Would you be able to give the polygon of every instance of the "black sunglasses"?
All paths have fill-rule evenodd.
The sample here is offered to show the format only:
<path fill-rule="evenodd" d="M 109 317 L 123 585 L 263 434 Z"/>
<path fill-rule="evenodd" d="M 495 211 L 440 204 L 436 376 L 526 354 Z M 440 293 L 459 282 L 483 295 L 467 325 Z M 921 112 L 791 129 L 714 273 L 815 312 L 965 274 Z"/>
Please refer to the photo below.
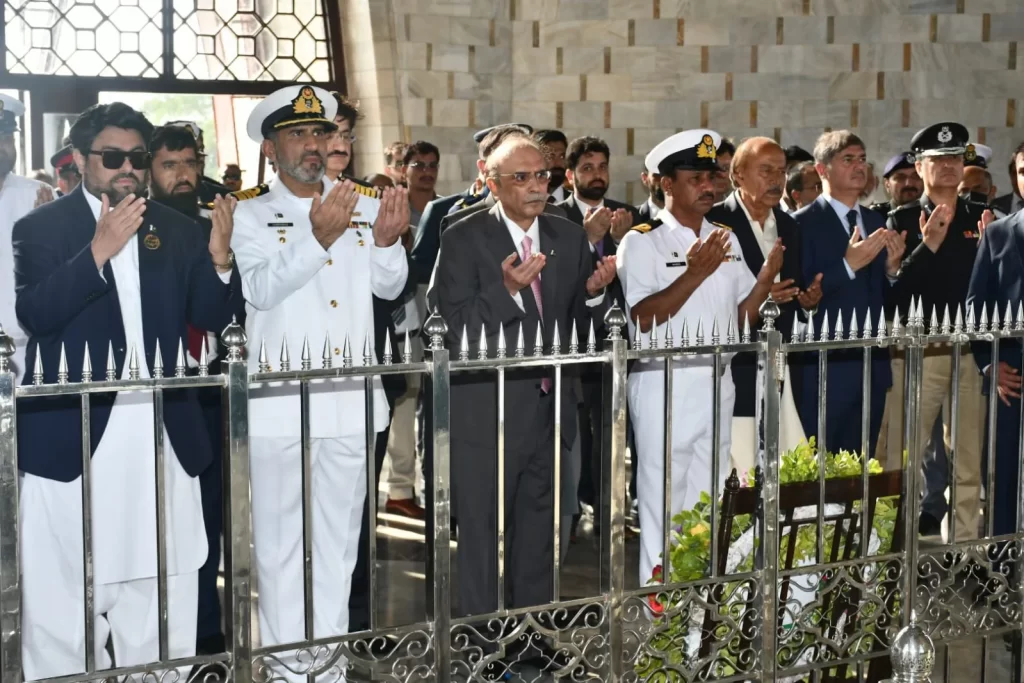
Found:
<path fill-rule="evenodd" d="M 138 170 L 146 170 L 151 167 L 152 157 L 148 152 L 140 151 L 102 150 L 103 151 L 88 150 L 85 155 L 100 155 L 104 168 L 111 170 L 115 170 L 119 169 L 123 166 L 125 159 L 128 159 L 133 169 Z"/>

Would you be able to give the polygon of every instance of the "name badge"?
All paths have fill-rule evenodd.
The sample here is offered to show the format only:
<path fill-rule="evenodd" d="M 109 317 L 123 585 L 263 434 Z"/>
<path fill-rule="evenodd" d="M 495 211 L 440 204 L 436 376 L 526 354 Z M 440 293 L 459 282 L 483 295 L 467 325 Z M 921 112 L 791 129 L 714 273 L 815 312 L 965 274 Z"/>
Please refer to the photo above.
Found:
<path fill-rule="evenodd" d="M 722 262 L 742 262 L 741 256 L 737 254 L 726 254 Z"/>
<path fill-rule="evenodd" d="M 676 261 L 672 262 L 669 262 L 665 263 L 666 267 L 683 267 L 687 264 L 686 263 L 685 261 Z"/>
<path fill-rule="evenodd" d="M 294 224 L 290 222 L 272 222 L 267 224 L 268 227 L 293 227 Z"/>

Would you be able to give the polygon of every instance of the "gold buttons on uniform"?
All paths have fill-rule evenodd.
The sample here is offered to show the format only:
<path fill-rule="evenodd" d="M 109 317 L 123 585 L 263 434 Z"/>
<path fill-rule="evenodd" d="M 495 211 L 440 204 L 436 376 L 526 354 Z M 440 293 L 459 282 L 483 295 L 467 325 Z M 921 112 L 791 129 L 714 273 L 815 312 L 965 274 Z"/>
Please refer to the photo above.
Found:
<path fill-rule="evenodd" d="M 333 265 L 333 259 L 329 259 L 327 262 L 328 267 L 329 266 Z"/>
<path fill-rule="evenodd" d="M 332 300 L 331 299 L 330 304 L 332 308 L 336 308 L 337 306 L 337 302 L 336 300 Z"/>
<path fill-rule="evenodd" d="M 335 349 L 334 347 L 334 354 L 336 355 L 340 355 L 340 349 L 336 347 Z"/>
<path fill-rule="evenodd" d="M 279 237 L 279 242 L 283 244 L 287 241 L 285 237 L 281 236 L 283 237 Z"/>

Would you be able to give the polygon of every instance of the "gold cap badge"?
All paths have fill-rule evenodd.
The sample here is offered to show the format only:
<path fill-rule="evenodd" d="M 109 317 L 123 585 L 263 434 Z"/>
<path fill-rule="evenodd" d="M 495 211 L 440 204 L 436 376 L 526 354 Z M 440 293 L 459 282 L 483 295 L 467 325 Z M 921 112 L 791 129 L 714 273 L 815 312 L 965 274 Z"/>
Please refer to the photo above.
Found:
<path fill-rule="evenodd" d="M 702 138 L 701 142 L 697 145 L 697 158 L 705 158 L 713 160 L 716 160 L 717 152 L 711 135 L 705 134 Z"/>
<path fill-rule="evenodd" d="M 300 89 L 299 95 L 292 101 L 294 114 L 318 114 L 322 115 L 324 112 L 322 104 L 320 100 L 316 95 L 312 87 L 306 86 Z"/>

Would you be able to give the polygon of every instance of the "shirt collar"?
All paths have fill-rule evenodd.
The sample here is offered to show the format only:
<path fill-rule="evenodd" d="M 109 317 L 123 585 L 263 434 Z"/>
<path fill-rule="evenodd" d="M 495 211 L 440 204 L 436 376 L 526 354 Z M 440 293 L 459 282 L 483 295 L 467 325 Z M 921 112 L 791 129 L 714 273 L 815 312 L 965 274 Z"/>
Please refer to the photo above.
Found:
<path fill-rule="evenodd" d="M 281 180 L 279 172 L 268 183 L 270 188 L 269 193 L 276 196 L 287 197 L 301 201 L 311 201 L 311 198 L 302 198 L 294 195 L 288 187 Z M 322 186 L 321 197 L 324 197 L 334 184 L 325 174 L 322 180 Z"/>
<path fill-rule="evenodd" d="M 688 227 L 682 225 L 667 209 L 662 209 L 657 217 L 662 221 L 662 227 L 658 230 L 666 228 L 670 231 L 682 231 L 688 240 L 696 240 L 697 238 L 693 230 Z M 700 228 L 700 238 L 704 240 L 714 229 L 705 217 Z"/>
<path fill-rule="evenodd" d="M 102 208 L 102 204 L 101 200 L 97 198 L 90 192 L 83 187 L 82 191 L 91 210 L 95 220 L 98 221 L 100 216 L 100 212 Z"/>
<path fill-rule="evenodd" d="M 530 236 L 532 243 L 532 253 L 538 253 L 539 245 L 539 219 L 535 217 L 530 227 L 527 231 L 523 231 L 522 228 L 508 218 L 504 211 L 500 201 L 496 204 L 500 216 L 509 232 L 518 251 L 520 251 L 524 236 Z"/>
<path fill-rule="evenodd" d="M 592 209 L 596 210 L 605 206 L 603 198 L 594 206 L 592 206 L 588 203 L 584 201 L 574 192 L 573 197 L 579 208 L 584 215 Z"/>
<path fill-rule="evenodd" d="M 767 217 L 763 223 L 756 221 L 752 216 L 742 199 L 740 194 L 737 190 L 735 194 L 736 201 L 743 211 L 748 221 L 752 225 L 757 224 L 763 231 L 767 231 L 767 226 L 774 225 L 775 221 L 774 210 L 770 210 Z"/>
<path fill-rule="evenodd" d="M 850 211 L 855 211 L 858 216 L 858 226 L 861 222 L 861 215 L 860 206 L 857 202 L 852 206 L 848 206 L 829 195 L 824 193 L 822 195 L 832 208 L 840 219 L 845 223 L 847 216 Z"/>

